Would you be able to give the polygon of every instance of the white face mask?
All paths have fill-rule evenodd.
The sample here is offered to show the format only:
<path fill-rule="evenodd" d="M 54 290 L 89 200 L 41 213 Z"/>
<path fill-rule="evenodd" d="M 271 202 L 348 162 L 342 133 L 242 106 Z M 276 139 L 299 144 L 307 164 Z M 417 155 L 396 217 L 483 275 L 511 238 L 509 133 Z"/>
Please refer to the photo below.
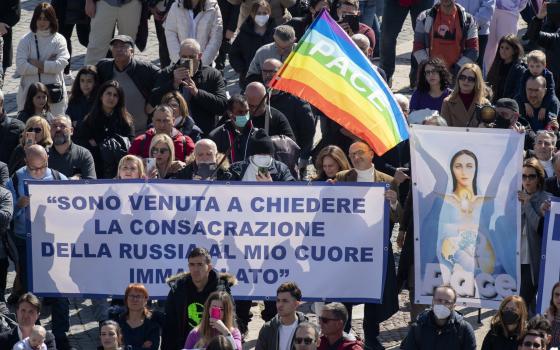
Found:
<path fill-rule="evenodd" d="M 446 319 L 451 315 L 451 310 L 447 307 L 443 305 L 439 304 L 435 305 L 434 305 L 432 309 L 436 317 L 437 318 L 441 320 Z"/>
<path fill-rule="evenodd" d="M 271 165 L 272 161 L 272 157 L 269 155 L 253 155 L 252 158 L 252 162 L 258 167 L 264 167 L 268 168 Z"/>
<path fill-rule="evenodd" d="M 260 26 L 265 26 L 269 19 L 269 15 L 256 15 L 255 18 L 255 23 Z"/>

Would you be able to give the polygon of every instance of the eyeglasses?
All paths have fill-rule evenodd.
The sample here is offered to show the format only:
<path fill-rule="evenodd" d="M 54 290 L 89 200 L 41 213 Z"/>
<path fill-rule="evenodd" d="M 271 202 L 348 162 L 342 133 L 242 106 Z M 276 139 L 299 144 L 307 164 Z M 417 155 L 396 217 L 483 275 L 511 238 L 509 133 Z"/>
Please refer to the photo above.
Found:
<path fill-rule="evenodd" d="M 128 296 L 129 299 L 138 300 L 144 299 L 146 297 L 143 295 L 132 295 L 132 294 Z"/>
<path fill-rule="evenodd" d="M 154 147 L 151 151 L 152 154 L 165 154 L 170 151 L 169 150 L 168 148 L 161 148 Z"/>
<path fill-rule="evenodd" d="M 51 124 L 51 128 L 54 129 L 58 129 L 58 128 L 62 130 L 68 129 L 66 128 L 68 127 L 64 124 Z"/>
<path fill-rule="evenodd" d="M 313 343 L 314 339 L 310 338 L 302 338 L 296 337 L 294 340 L 295 344 L 300 344 L 304 343 L 305 345 L 309 345 Z"/>
<path fill-rule="evenodd" d="M 541 344 L 539 343 L 534 343 L 530 341 L 527 341 L 523 342 L 523 344 L 524 347 L 539 349 L 541 348 Z"/>
<path fill-rule="evenodd" d="M 476 81 L 476 77 L 468 76 L 462 74 L 458 76 L 458 78 L 461 82 L 462 81 L 468 80 L 466 81 L 473 83 Z"/>
<path fill-rule="evenodd" d="M 44 166 L 34 168 L 29 166 L 27 166 L 27 170 L 30 172 L 38 172 L 46 168 L 47 168 L 47 164 L 42 165 Z"/>
<path fill-rule="evenodd" d="M 331 321 L 338 321 L 338 319 L 332 318 L 330 318 L 319 316 L 318 319 L 320 323 L 327 323 Z"/>
<path fill-rule="evenodd" d="M 433 70 L 427 70 L 423 73 L 427 76 L 434 74 L 434 75 L 439 73 L 437 72 L 439 71 Z"/>
<path fill-rule="evenodd" d="M 40 133 L 42 132 L 42 128 L 36 127 L 35 128 L 31 127 L 27 129 L 27 132 L 31 132 Z"/>
<path fill-rule="evenodd" d="M 535 180 L 537 178 L 537 174 L 531 174 L 525 175 L 527 174 L 522 174 L 522 180 L 527 180 L 527 179 L 531 180 Z"/>

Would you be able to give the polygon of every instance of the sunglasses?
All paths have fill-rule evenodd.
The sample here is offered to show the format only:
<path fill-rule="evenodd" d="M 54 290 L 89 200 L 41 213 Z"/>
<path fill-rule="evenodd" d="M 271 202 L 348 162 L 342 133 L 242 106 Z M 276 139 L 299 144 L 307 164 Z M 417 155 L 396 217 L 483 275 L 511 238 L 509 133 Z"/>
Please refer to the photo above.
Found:
<path fill-rule="evenodd" d="M 27 132 L 31 132 L 40 133 L 42 132 L 42 128 L 36 127 L 35 128 L 31 127 L 27 129 Z"/>
<path fill-rule="evenodd" d="M 330 318 L 319 316 L 321 317 L 318 317 L 319 322 L 322 323 L 327 323 L 331 321 L 337 321 L 339 320 L 334 318 Z"/>
<path fill-rule="evenodd" d="M 530 174 L 528 175 L 522 174 L 522 179 L 525 180 L 529 179 L 530 180 L 535 180 L 537 178 L 537 174 Z"/>
<path fill-rule="evenodd" d="M 427 76 L 434 74 L 438 74 L 438 71 L 434 70 L 427 70 L 423 73 Z"/>
<path fill-rule="evenodd" d="M 170 151 L 169 150 L 168 148 L 158 148 L 154 147 L 153 149 L 152 147 L 151 153 L 154 154 L 158 154 L 156 153 L 163 154 L 164 154 Z"/>
<path fill-rule="evenodd" d="M 476 81 L 476 77 L 468 76 L 462 74 L 458 76 L 458 78 L 461 82 L 462 81 L 468 80 L 466 81 L 473 83 Z"/>
<path fill-rule="evenodd" d="M 296 337 L 294 340 L 295 344 L 300 344 L 304 343 L 305 345 L 309 345 L 313 343 L 314 339 L 310 338 L 302 338 Z"/>
<path fill-rule="evenodd" d="M 530 341 L 527 341 L 523 342 L 523 344 L 524 347 L 539 349 L 541 348 L 541 344 L 539 343 L 534 343 Z"/>

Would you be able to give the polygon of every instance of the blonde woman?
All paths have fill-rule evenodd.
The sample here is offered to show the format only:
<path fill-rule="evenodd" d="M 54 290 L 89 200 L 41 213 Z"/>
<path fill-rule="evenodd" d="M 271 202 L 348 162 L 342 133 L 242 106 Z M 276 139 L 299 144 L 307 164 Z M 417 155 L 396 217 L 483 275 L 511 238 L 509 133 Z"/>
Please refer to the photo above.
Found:
<path fill-rule="evenodd" d="M 475 116 L 477 106 L 490 104 L 488 98 L 489 90 L 483 79 L 481 71 L 477 64 L 467 63 L 461 67 L 457 75 L 454 89 L 450 96 L 444 99 L 441 111 L 441 116 L 447 121 L 448 126 L 459 127 L 476 127 L 481 123 Z"/>
<path fill-rule="evenodd" d="M 41 116 L 33 116 L 27 120 L 24 130 L 21 135 L 20 141 L 19 145 L 15 148 L 10 157 L 8 165 L 10 176 L 17 170 L 25 165 L 25 148 L 30 145 L 37 144 L 42 146 L 46 149 L 49 149 L 53 143 L 51 136 L 49 122 Z"/>
<path fill-rule="evenodd" d="M 173 140 L 166 134 L 156 134 L 152 139 L 149 150 L 150 157 L 155 159 L 155 168 L 148 168 L 151 166 L 148 164 L 147 172 L 148 178 L 162 178 L 160 179 L 169 178 L 172 172 L 171 168 L 174 162 L 175 154 Z"/>
<path fill-rule="evenodd" d="M 211 293 L 205 303 L 201 323 L 191 331 L 188 335 L 184 345 L 184 349 L 196 349 L 205 348 L 216 336 L 221 335 L 227 338 L 236 350 L 242 350 L 240 331 L 234 327 L 234 312 L 233 303 L 230 295 L 223 291 L 220 291 Z"/>
<path fill-rule="evenodd" d="M 145 170 L 143 162 L 139 157 L 132 155 L 127 155 L 122 157 L 118 164 L 118 168 L 117 179 L 142 179 L 146 177 Z"/>

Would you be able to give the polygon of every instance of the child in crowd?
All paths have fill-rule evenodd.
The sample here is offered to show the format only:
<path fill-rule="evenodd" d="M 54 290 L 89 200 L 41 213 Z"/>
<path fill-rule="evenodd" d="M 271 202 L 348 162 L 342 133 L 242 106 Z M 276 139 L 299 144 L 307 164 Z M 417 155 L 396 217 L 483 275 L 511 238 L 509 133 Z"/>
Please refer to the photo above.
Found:
<path fill-rule="evenodd" d="M 555 86 L 552 72 L 546 68 L 546 57 L 545 53 L 539 50 L 532 50 L 527 56 L 528 71 L 526 70 L 522 78 L 519 90 L 519 94 L 525 106 L 526 115 L 530 118 L 537 114 L 539 120 L 544 120 L 547 108 L 551 102 L 554 92 Z M 547 85 L 547 90 L 544 98 L 542 107 L 538 111 L 534 111 L 531 105 L 527 101 L 527 97 L 525 89 L 526 83 L 530 76 L 536 77 L 538 76 L 542 76 L 546 79 Z M 549 121 L 545 121 L 545 125 L 548 125 Z"/>
<path fill-rule="evenodd" d="M 89 65 L 81 68 L 77 74 L 73 84 L 66 113 L 72 119 L 72 125 L 75 129 L 79 129 L 85 117 L 89 112 L 93 106 L 97 92 L 97 89 L 99 85 L 99 79 L 96 66 Z"/>
<path fill-rule="evenodd" d="M 15 344 L 12 350 L 47 350 L 47 347 L 45 343 L 46 333 L 46 329 L 39 325 L 35 325 L 32 329 L 30 336 L 22 340 Z"/>
<path fill-rule="evenodd" d="M 50 111 L 50 104 L 49 93 L 47 87 L 43 83 L 37 82 L 29 86 L 25 100 L 24 107 L 21 111 L 18 112 L 17 119 L 21 120 L 22 122 L 26 123 L 29 118 L 36 115 L 40 116 L 46 119 L 50 122 L 52 119 L 52 115 Z"/>

